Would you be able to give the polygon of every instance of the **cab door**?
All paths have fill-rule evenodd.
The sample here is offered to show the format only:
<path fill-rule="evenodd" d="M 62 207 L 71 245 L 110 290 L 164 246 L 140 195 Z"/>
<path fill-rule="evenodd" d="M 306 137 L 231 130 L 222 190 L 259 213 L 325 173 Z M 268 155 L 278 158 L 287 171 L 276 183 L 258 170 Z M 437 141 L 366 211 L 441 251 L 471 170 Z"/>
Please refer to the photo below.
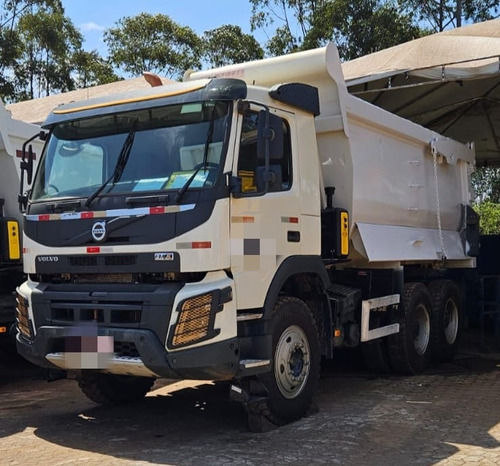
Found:
<path fill-rule="evenodd" d="M 231 197 L 230 231 L 231 241 L 231 267 L 235 283 L 238 310 L 262 307 L 271 282 L 277 269 L 286 257 L 301 254 L 302 248 L 300 213 L 300 175 L 298 167 L 297 144 L 295 137 L 295 119 L 292 113 L 270 109 L 270 114 L 277 116 L 282 126 L 282 155 L 272 154 L 269 163 L 269 180 L 267 192 L 265 184 L 266 172 L 265 161 L 258 149 L 259 141 L 259 119 L 261 124 L 265 114 L 261 108 L 251 107 L 238 116 L 238 134 L 236 152 L 233 169 L 233 175 L 237 176 L 241 184 L 240 193 Z"/>

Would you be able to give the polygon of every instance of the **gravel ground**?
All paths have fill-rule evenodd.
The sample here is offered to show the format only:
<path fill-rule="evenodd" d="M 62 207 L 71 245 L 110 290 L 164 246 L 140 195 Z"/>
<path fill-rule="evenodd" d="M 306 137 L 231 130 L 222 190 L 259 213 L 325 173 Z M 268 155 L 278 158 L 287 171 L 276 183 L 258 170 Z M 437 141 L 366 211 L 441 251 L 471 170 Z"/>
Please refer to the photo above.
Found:
<path fill-rule="evenodd" d="M 244 410 L 237 404 L 229 401 L 229 385 L 189 381 L 156 383 L 154 389 L 142 402 L 124 407 L 99 407 L 82 395 L 74 381 L 45 382 L 40 371 L 12 355 L 0 352 L 0 464 L 5 465 L 214 465 L 306 465 L 310 464 L 345 465 L 485 465 L 500 464 L 500 354 L 481 355 L 465 351 L 453 363 L 433 367 L 425 375 L 410 377 L 374 377 L 365 371 L 355 355 L 339 353 L 337 362 L 324 364 L 315 413 L 299 421 L 264 434 L 247 432 Z"/>

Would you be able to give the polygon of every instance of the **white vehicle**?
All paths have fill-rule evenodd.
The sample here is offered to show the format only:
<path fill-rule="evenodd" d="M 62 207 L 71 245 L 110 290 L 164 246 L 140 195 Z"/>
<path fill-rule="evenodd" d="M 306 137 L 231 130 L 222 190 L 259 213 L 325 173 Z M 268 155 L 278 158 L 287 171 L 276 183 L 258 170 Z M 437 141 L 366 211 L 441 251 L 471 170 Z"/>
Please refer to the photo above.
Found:
<path fill-rule="evenodd" d="M 9 333 L 9 329 L 15 323 L 15 302 L 14 289 L 25 280 L 22 268 L 22 252 L 20 223 L 22 219 L 17 204 L 17 195 L 21 173 L 19 158 L 22 153 L 23 144 L 36 133 L 40 131 L 38 126 L 12 119 L 0 100 L 0 338 L 4 335 Z M 36 164 L 37 158 L 41 153 L 42 144 L 35 141 L 33 157 Z"/>
<path fill-rule="evenodd" d="M 469 176 L 474 166 L 474 147 L 459 144 L 347 94 L 335 45 L 321 49 L 186 75 L 185 82 L 57 107 L 44 122 L 47 140 L 31 192 L 25 197 L 24 266 L 29 279 L 18 288 L 18 351 L 39 366 L 65 371 L 76 378 L 85 395 L 98 403 L 120 403 L 143 397 L 157 378 L 233 380 L 231 393 L 247 405 L 252 428 L 260 429 L 258 419 L 280 425 L 304 416 L 317 389 L 321 356 L 332 358 L 336 348 L 362 346 L 368 364 L 375 370 L 416 373 L 425 369 L 431 355 L 444 360 L 453 357 L 461 326 L 461 302 L 457 285 L 465 269 L 473 267 L 478 249 L 478 218 L 470 208 Z"/>

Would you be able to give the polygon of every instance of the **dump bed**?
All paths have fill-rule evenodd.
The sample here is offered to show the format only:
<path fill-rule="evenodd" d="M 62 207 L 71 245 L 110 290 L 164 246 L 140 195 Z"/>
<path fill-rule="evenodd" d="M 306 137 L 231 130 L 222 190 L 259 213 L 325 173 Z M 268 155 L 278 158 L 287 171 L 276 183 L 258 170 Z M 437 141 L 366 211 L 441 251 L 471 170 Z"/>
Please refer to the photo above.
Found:
<path fill-rule="evenodd" d="M 474 164 L 473 145 L 463 145 L 379 108 L 347 93 L 336 46 L 330 44 L 325 48 L 206 71 L 186 74 L 185 79 L 197 79 L 216 76 L 240 78 L 253 85 L 269 88 L 287 82 L 299 82 L 318 87 L 321 113 L 316 119 L 317 140 L 323 185 L 318 187 L 322 191 L 325 186 L 335 186 L 334 205 L 350 211 L 352 245 L 349 264 L 396 266 L 402 263 L 437 261 L 445 257 L 450 266 L 474 266 L 474 260 L 466 254 L 468 248 L 461 233 L 465 226 L 465 207 L 471 200 L 470 177 Z"/>
<path fill-rule="evenodd" d="M 14 217 L 21 222 L 21 216 L 18 209 L 17 196 L 19 192 L 20 174 L 20 159 L 22 152 L 22 146 L 25 141 L 35 135 L 39 130 L 39 126 L 15 120 L 11 116 L 0 100 L 0 198 L 5 199 L 5 215 L 9 217 Z M 37 139 L 31 143 L 36 156 L 35 161 L 35 165 L 40 155 L 44 145 Z M 25 188 L 30 189 L 25 180 Z"/>

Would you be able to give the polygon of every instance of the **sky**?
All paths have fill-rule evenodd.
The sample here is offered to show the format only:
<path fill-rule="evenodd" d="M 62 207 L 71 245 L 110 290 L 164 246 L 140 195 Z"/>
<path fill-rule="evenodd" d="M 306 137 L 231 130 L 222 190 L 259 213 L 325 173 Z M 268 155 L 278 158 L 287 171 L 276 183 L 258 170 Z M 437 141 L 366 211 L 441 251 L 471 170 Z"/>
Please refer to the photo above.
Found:
<path fill-rule="evenodd" d="M 114 26 L 118 19 L 129 16 L 135 16 L 143 12 L 154 14 L 159 13 L 168 15 L 172 20 L 181 25 L 190 27 L 199 35 L 208 30 L 216 28 L 225 24 L 239 25 L 244 33 L 251 33 L 250 27 L 251 7 L 249 0 L 82 0 L 62 0 L 66 15 L 71 19 L 73 23 L 85 36 L 84 49 L 89 51 L 97 49 L 101 55 L 106 56 L 106 47 L 102 39 L 102 34 L 104 30 Z M 261 31 L 257 31 L 253 34 L 262 45 L 266 42 L 266 35 Z"/>

